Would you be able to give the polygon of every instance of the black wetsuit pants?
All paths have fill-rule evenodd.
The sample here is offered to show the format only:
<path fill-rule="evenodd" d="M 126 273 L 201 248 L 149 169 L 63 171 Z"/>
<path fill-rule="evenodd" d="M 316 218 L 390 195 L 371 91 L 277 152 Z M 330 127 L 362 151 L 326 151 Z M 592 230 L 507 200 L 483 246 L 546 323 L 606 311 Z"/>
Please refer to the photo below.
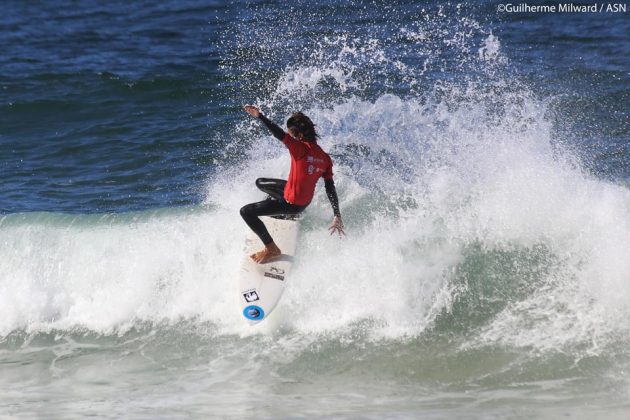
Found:
<path fill-rule="evenodd" d="M 284 189 L 286 182 L 285 180 L 268 178 L 258 178 L 255 185 L 262 191 L 268 194 L 268 198 L 262 201 L 243 206 L 240 210 L 241 215 L 250 228 L 258 235 L 263 243 L 267 245 L 273 241 L 267 229 L 258 216 L 296 215 L 302 212 L 308 206 L 299 206 L 288 203 L 284 198 Z"/>

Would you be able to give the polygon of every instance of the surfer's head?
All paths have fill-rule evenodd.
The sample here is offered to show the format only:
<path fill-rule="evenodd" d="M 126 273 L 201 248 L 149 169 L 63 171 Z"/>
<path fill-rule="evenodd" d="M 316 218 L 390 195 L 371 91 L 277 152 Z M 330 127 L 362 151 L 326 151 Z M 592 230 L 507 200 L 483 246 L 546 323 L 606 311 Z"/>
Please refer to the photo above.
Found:
<path fill-rule="evenodd" d="M 295 112 L 287 121 L 287 127 L 291 135 L 295 138 L 300 140 L 316 142 L 319 137 L 315 129 L 315 126 L 311 120 L 311 119 L 301 112 Z"/>

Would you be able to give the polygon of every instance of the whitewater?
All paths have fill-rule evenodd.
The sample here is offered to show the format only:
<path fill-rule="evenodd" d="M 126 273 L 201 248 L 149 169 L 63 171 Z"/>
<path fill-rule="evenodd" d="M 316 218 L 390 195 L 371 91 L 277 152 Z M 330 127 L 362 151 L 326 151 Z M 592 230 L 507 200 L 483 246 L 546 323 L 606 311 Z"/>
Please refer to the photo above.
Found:
<path fill-rule="evenodd" d="M 374 323 L 372 334 L 394 338 L 420 335 L 444 311 L 449 312 L 456 301 L 475 291 L 473 281 L 494 281 L 511 293 L 487 325 L 480 326 L 482 341 L 547 349 L 588 343 L 601 345 L 624 332 L 628 290 L 630 229 L 626 216 L 630 207 L 630 193 L 623 187 L 599 180 L 583 172 L 574 158 L 551 139 L 545 103 L 522 92 L 504 94 L 500 119 L 483 103 L 466 99 L 453 104 L 450 98 L 403 98 L 387 93 L 370 102 L 353 97 L 329 109 L 307 109 L 322 133 L 322 144 L 336 159 L 337 182 L 349 235 L 341 241 L 328 237 L 326 229 L 331 210 L 321 190 L 303 219 L 294 283 L 283 300 L 286 328 L 297 333 L 327 333 L 368 319 Z M 233 307 L 233 282 L 237 275 L 246 228 L 236 212 L 241 205 L 261 198 L 251 182 L 261 175 L 287 176 L 288 166 L 283 147 L 261 131 L 244 165 L 222 171 L 208 183 L 206 201 L 198 206 L 133 213 L 78 216 L 50 214 L 9 214 L 1 217 L 3 286 L 0 330 L 4 336 L 15 330 L 38 331 L 85 329 L 101 333 L 124 332 L 138 322 L 176 322 L 189 319 L 212 323 L 223 333 L 241 333 L 249 330 Z M 310 75 L 300 83 L 317 84 L 317 75 Z M 497 258 L 507 259 L 498 272 L 494 271 Z M 283 93 L 292 88 L 290 84 L 278 87 Z M 289 73 L 287 80 L 303 76 Z M 340 307 L 339 314 L 325 310 Z"/>

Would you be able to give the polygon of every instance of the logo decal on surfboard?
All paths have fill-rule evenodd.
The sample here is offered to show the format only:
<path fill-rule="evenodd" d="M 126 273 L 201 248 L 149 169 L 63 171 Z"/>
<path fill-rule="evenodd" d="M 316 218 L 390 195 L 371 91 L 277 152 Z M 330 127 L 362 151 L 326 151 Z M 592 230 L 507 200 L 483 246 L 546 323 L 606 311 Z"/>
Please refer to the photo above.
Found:
<path fill-rule="evenodd" d="M 243 292 L 243 296 L 246 302 L 253 302 L 259 300 L 259 297 L 256 291 L 255 290 L 251 290 L 244 293 Z"/>
<path fill-rule="evenodd" d="M 276 279 L 283 281 L 284 281 L 284 276 L 285 270 L 274 267 L 271 267 L 270 270 L 265 272 L 263 276 Z"/>
<path fill-rule="evenodd" d="M 254 305 L 250 305 L 243 309 L 243 314 L 247 319 L 252 320 L 259 320 L 263 318 L 264 317 L 264 313 L 263 309 L 258 306 Z"/>

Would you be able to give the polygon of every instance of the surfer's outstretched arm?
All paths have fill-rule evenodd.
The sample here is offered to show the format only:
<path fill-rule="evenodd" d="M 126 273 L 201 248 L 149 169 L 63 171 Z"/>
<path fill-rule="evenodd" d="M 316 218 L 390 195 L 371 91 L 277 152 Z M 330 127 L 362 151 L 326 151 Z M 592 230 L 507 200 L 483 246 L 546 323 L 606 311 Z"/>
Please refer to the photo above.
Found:
<path fill-rule="evenodd" d="M 286 134 L 279 126 L 267 118 L 261 113 L 259 117 L 259 118 L 271 132 L 278 140 L 282 141 Z"/>
<path fill-rule="evenodd" d="M 282 141 L 286 134 L 283 129 L 263 115 L 259 110 L 259 109 L 253 106 L 247 105 L 244 108 L 246 112 L 255 117 L 260 119 L 271 132 L 278 140 Z"/>
<path fill-rule="evenodd" d="M 338 198 L 335 186 L 333 179 L 325 179 L 325 187 L 327 195 L 333 208 L 334 216 L 332 224 L 329 229 L 331 232 L 331 234 L 338 232 L 340 236 L 345 233 L 343 229 L 343 223 L 341 217 Z"/>

